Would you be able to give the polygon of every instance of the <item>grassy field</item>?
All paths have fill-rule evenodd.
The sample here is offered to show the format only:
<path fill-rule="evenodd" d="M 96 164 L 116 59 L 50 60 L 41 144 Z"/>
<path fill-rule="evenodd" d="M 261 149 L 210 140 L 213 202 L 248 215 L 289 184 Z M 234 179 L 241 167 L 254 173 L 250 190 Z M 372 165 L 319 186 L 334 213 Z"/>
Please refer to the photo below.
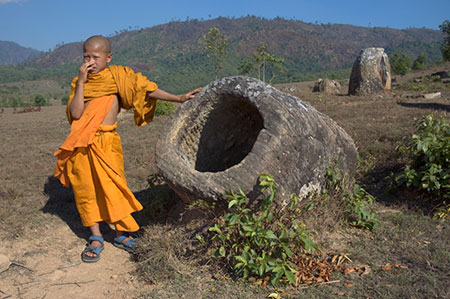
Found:
<path fill-rule="evenodd" d="M 9 83 L 0 83 L 0 107 L 21 107 L 29 105 L 33 105 L 34 100 L 36 95 L 42 95 L 46 101 L 48 105 L 61 105 L 61 99 L 69 94 L 70 90 L 70 86 L 62 86 L 55 81 L 51 80 L 37 80 L 33 81 L 28 81 Z"/>
<path fill-rule="evenodd" d="M 450 298 L 450 226 L 448 220 L 436 220 L 432 218 L 432 208 L 422 196 L 407 190 L 388 192 L 391 173 L 397 172 L 401 168 L 395 149 L 402 139 L 413 134 L 415 121 L 432 111 L 450 120 L 450 84 L 447 80 L 436 82 L 431 79 L 412 80 L 440 69 L 436 68 L 423 73 L 416 73 L 398 79 L 394 86 L 394 96 L 385 98 L 347 97 L 344 85 L 342 95 L 328 95 L 311 92 L 313 82 L 277 85 L 281 89 L 292 86 L 290 93 L 309 103 L 332 118 L 353 137 L 365 166 L 359 172 L 357 181 L 376 197 L 375 210 L 380 223 L 373 232 L 353 228 L 339 215 L 334 218 L 320 213 L 334 214 L 332 210 L 315 211 L 312 228 L 319 232 L 314 238 L 321 248 L 323 258 L 336 255 L 347 256 L 345 268 L 354 270 L 346 274 L 341 269 L 333 272 L 330 283 L 266 289 L 247 282 L 230 280 L 229 275 L 206 263 L 207 257 L 191 259 L 192 253 L 197 247 L 191 242 L 193 232 L 203 223 L 193 211 L 186 212 L 173 193 L 160 181 L 152 190 L 147 183 L 148 176 L 156 172 L 154 164 L 155 144 L 160 133 L 164 132 L 165 116 L 156 118 L 152 124 L 139 128 L 134 126 L 131 113 L 122 112 L 119 128 L 123 143 L 128 184 L 146 209 L 136 216 L 142 225 L 142 250 L 149 254 L 140 258 L 133 268 L 120 271 L 109 264 L 107 256 L 103 257 L 98 268 L 81 265 L 83 272 L 76 273 L 80 279 L 86 275 L 93 275 L 95 282 L 86 283 L 81 288 L 70 280 L 56 292 L 54 284 L 38 279 L 46 273 L 35 260 L 50 264 L 56 262 L 77 263 L 82 249 L 82 240 L 88 236 L 87 231 L 81 227 L 70 190 L 63 189 L 52 177 L 55 161 L 53 153 L 63 141 L 69 130 L 62 106 L 45 107 L 39 112 L 13 114 L 10 107 L 0 114 L 0 231 L 0 254 L 7 254 L 11 259 L 39 270 L 34 273 L 16 267 L 0 274 L 0 298 L 16 297 L 29 298 L 53 298 L 59 293 L 81 292 L 80 298 L 88 298 L 94 291 L 101 297 L 110 298 L 111 292 L 118 298 L 265 298 L 274 292 L 284 298 Z M 417 96 L 425 93 L 442 91 L 442 98 L 429 100 Z M 126 271 L 127 278 L 113 281 L 111 277 L 123 276 Z M 191 221 L 178 221 L 181 213 Z M 109 268 L 108 277 L 99 276 Z M 65 234 L 57 235 L 58 230 L 64 230 Z M 103 290 L 100 283 L 111 289 Z M 449 70 L 449 65 L 441 67 Z"/>

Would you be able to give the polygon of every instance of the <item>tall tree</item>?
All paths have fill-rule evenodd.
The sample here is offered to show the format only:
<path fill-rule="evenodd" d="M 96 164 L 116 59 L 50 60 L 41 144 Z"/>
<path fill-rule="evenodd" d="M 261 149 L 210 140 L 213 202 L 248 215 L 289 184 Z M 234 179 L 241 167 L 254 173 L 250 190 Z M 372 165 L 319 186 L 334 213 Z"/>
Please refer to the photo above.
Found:
<path fill-rule="evenodd" d="M 223 68 L 226 54 L 227 54 L 228 42 L 226 38 L 217 27 L 213 27 L 209 29 L 208 33 L 203 35 L 200 41 L 200 43 L 207 54 L 207 56 L 212 60 L 214 67 L 214 71 L 215 77 L 217 80 L 219 70 Z"/>
<path fill-rule="evenodd" d="M 449 20 L 445 20 L 441 25 L 439 25 L 440 30 L 446 35 L 443 40 L 441 49 L 444 60 L 449 61 L 450 61 L 450 24 Z"/>
<path fill-rule="evenodd" d="M 253 54 L 251 59 L 247 58 L 239 67 L 238 69 L 241 74 L 250 74 L 254 70 L 256 70 L 258 79 L 266 81 L 266 72 L 270 67 L 272 76 L 268 83 L 272 82 L 276 75 L 276 68 L 279 72 L 283 72 L 283 67 L 284 59 L 275 57 L 274 55 L 270 53 L 265 43 L 260 43 L 258 47 Z"/>

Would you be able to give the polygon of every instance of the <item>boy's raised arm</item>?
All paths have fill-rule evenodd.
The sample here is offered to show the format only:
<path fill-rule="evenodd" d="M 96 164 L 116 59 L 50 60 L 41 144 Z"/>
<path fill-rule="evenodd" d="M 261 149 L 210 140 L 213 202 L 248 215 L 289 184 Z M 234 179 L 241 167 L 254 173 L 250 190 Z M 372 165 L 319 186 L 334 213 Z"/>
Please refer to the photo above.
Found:
<path fill-rule="evenodd" d="M 73 119 L 79 119 L 84 111 L 84 85 L 87 80 L 87 75 L 90 69 L 93 67 L 94 63 L 95 62 L 91 61 L 82 64 L 79 71 L 78 81 L 77 82 L 74 97 L 71 103 L 70 108 L 70 113 Z"/>
<path fill-rule="evenodd" d="M 160 89 L 156 89 L 156 90 L 148 94 L 149 97 L 161 100 L 175 102 L 182 103 L 186 101 L 194 98 L 196 93 L 200 92 L 201 88 L 198 88 L 181 96 L 179 96 L 172 94 Z"/>

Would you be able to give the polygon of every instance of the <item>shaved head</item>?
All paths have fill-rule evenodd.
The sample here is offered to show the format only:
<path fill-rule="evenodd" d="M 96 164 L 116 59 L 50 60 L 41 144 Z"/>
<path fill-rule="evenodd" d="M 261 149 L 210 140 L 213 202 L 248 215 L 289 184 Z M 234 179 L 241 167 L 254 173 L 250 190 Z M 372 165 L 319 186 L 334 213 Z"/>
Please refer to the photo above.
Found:
<path fill-rule="evenodd" d="M 108 39 L 100 35 L 94 35 L 96 36 L 92 36 L 86 40 L 83 46 L 83 48 L 85 51 L 87 47 L 92 47 L 96 48 L 97 47 L 101 47 L 106 54 L 112 53 L 111 52 L 111 45 Z"/>

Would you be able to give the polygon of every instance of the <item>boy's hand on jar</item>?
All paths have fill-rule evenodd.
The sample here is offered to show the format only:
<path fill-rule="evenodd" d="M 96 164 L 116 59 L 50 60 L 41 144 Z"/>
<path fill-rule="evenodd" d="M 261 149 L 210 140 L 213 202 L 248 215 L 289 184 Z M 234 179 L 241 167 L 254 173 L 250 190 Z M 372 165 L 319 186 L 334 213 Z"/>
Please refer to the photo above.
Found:
<path fill-rule="evenodd" d="M 184 103 L 185 101 L 190 100 L 194 98 L 195 98 L 195 94 L 196 94 L 201 91 L 201 88 L 198 88 L 192 91 L 187 93 L 180 97 L 180 103 Z"/>

